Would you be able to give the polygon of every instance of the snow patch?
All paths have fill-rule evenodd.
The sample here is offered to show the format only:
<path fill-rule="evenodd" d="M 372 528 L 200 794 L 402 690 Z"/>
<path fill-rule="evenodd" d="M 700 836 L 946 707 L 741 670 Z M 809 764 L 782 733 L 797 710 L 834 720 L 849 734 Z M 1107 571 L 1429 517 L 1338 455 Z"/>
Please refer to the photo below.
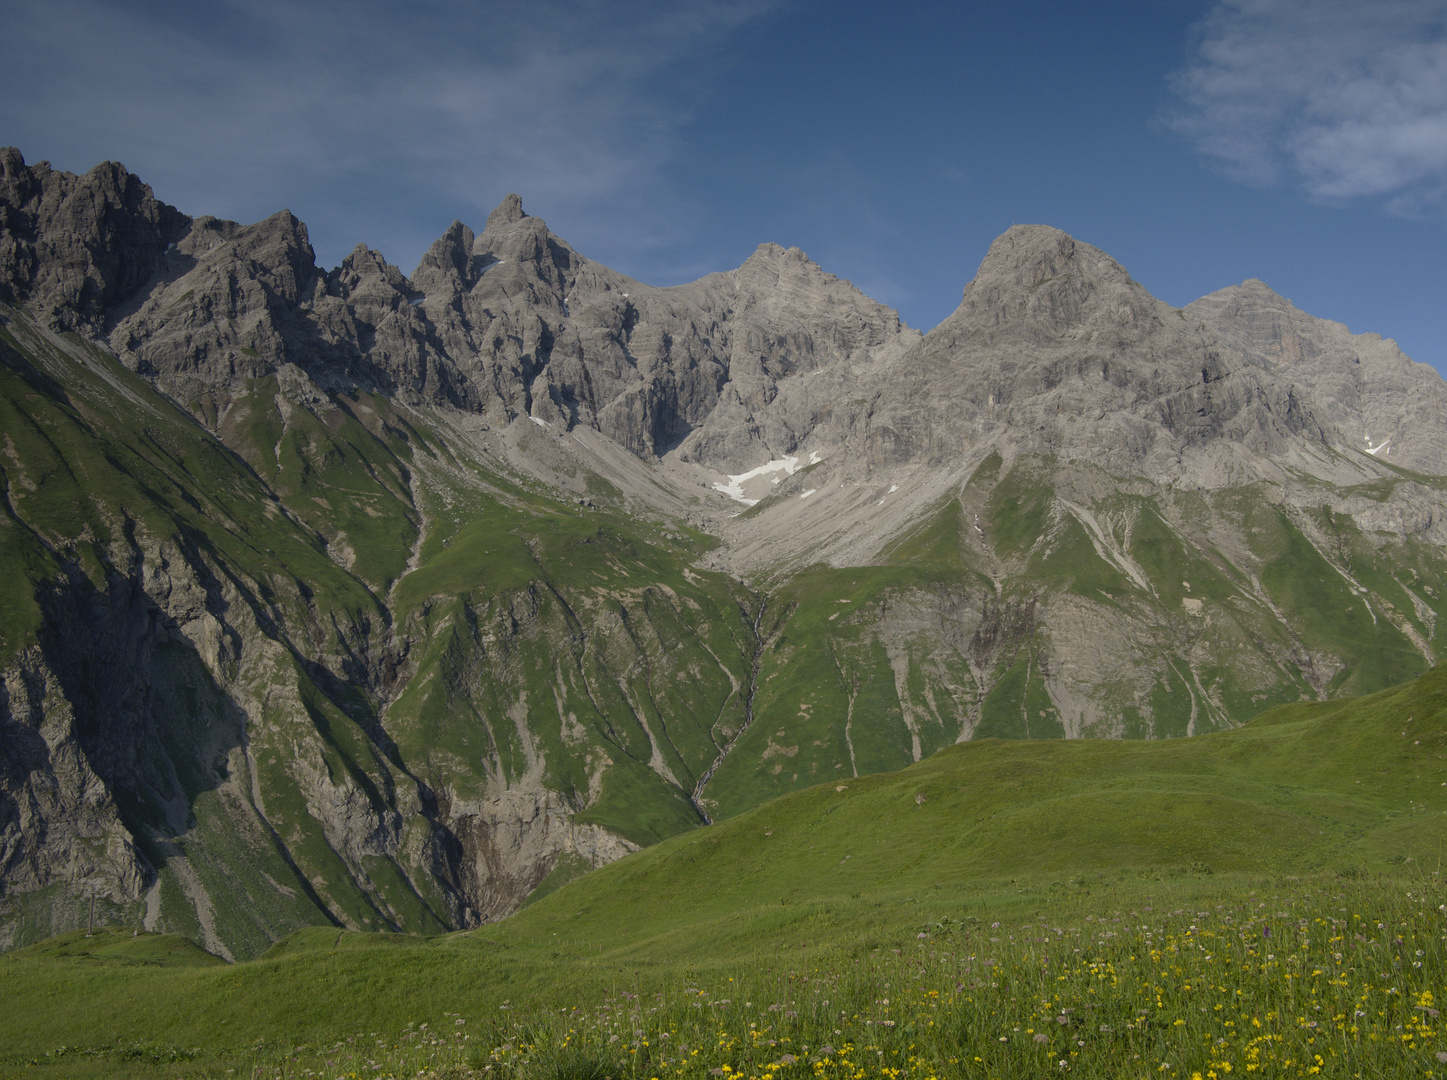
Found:
<path fill-rule="evenodd" d="M 546 428 L 550 426 L 548 422 L 536 416 L 530 416 L 529 419 L 536 424 L 542 427 Z"/>
<path fill-rule="evenodd" d="M 889 490 L 889 493 L 893 493 L 898 490 L 898 484 L 892 484 Z"/>
<path fill-rule="evenodd" d="M 1371 446 L 1371 439 L 1369 435 L 1366 440 L 1367 444 L 1365 452 L 1375 457 L 1380 452 L 1387 449 L 1390 443 L 1390 436 L 1375 447 Z"/>
<path fill-rule="evenodd" d="M 812 451 L 809 460 L 808 464 L 812 465 L 820 463 L 822 458 L 818 451 Z"/>
<path fill-rule="evenodd" d="M 813 494 L 816 493 L 817 489 L 809 489 L 801 494 L 800 497 L 802 499 L 807 498 Z"/>
<path fill-rule="evenodd" d="M 408 301 L 411 306 L 416 307 L 424 303 L 426 299 L 425 295 Z"/>
<path fill-rule="evenodd" d="M 798 470 L 799 460 L 798 456 L 787 456 L 769 462 L 743 474 L 729 475 L 727 484 L 715 482 L 713 487 L 730 498 L 747 506 L 756 505 L 759 500 L 746 497 L 743 488 L 750 480 L 781 471 L 790 477 Z"/>

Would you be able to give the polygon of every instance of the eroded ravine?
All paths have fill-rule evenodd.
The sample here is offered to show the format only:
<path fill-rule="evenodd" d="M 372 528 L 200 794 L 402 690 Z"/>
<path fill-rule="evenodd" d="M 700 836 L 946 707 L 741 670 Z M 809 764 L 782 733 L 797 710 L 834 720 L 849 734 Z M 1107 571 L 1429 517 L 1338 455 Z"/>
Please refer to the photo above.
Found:
<path fill-rule="evenodd" d="M 751 662 L 744 695 L 744 719 L 738 731 L 726 742 L 712 763 L 699 779 L 690 797 L 690 801 L 705 823 L 712 824 L 713 820 L 704 807 L 702 800 L 703 792 L 717 770 L 754 721 L 754 701 L 766 643 L 761 631 L 762 620 L 768 605 L 768 597 L 764 595 L 752 625 L 755 641 L 755 650 Z"/>

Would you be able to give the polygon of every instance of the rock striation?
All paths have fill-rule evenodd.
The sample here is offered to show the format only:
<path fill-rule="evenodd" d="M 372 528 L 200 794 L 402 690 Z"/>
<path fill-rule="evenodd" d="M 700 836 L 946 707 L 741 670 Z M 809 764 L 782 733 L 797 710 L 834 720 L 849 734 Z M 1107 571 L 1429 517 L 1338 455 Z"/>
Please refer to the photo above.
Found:
<path fill-rule="evenodd" d="M 966 460 L 978 446 L 1000 442 L 1023 452 L 1089 460 L 1111 469 L 1167 477 L 1190 470 L 1190 457 L 1210 445 L 1231 444 L 1253 455 L 1276 456 L 1294 440 L 1322 443 L 1332 438 L 1331 425 L 1299 387 L 1237 351 L 1228 351 L 1202 323 L 1152 297 L 1106 254 L 1045 225 L 1014 226 L 993 243 L 955 312 L 904 355 L 873 374 L 870 406 L 858 447 L 867 461 L 882 467 L 918 462 L 936 466 Z"/>
<path fill-rule="evenodd" d="M 1353 335 L 1345 325 L 1303 313 L 1260 281 L 1253 279 L 1198 299 L 1184 309 L 1187 315 L 1204 323 L 1241 362 L 1257 362 L 1305 391 L 1349 445 L 1406 468 L 1437 475 L 1447 472 L 1447 444 L 1444 440 L 1443 417 L 1447 415 L 1447 385 L 1431 366 L 1410 361 L 1393 341 L 1372 333 Z"/>
<path fill-rule="evenodd" d="M 416 403 L 469 409 L 501 425 L 523 416 L 592 428 L 642 457 L 681 449 L 686 459 L 731 464 L 792 451 L 802 433 L 791 417 L 772 415 L 756 423 L 787 376 L 859 359 L 908 332 L 895 313 L 824 271 L 797 250 L 765 244 L 739 269 L 675 288 L 649 287 L 581 257 L 508 195 L 479 234 L 455 221 L 407 277 L 362 245 L 330 273 L 317 269 L 304 224 L 285 211 L 252 226 L 186 216 L 156 201 L 148 188 L 113 162 L 78 178 L 25 164 L 17 151 L 5 150 L 6 216 L 0 223 L 5 299 L 28 307 L 57 328 L 100 333 L 130 367 L 189 402 L 294 364 L 325 388 L 367 387 Z"/>

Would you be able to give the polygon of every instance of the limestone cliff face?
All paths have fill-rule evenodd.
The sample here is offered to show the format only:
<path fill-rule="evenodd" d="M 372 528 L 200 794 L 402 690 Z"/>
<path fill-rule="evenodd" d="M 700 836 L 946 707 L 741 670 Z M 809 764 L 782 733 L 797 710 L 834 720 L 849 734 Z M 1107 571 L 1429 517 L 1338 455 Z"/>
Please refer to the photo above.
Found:
<path fill-rule="evenodd" d="M 120 818 L 111 789 L 90 763 L 73 709 L 52 672 L 38 656 L 20 656 L 6 667 L 0 687 L 0 715 L 4 721 L 4 776 L 0 786 L 0 870 L 7 893 L 32 893 L 58 886 L 83 886 L 122 905 L 140 900 L 152 870 L 130 838 Z M 18 935 L 12 932 L 0 944 L 15 945 Z"/>
<path fill-rule="evenodd" d="M 118 165 L 107 164 L 80 178 L 26 165 L 16 150 L 6 150 L 6 217 L 0 224 L 4 297 L 43 314 L 58 327 L 101 332 L 126 363 L 184 401 L 199 402 L 287 365 L 298 365 L 324 388 L 377 388 L 413 403 L 466 409 L 501 424 L 522 416 L 593 428 L 642 457 L 682 448 L 688 459 L 728 465 L 793 451 L 810 419 L 763 413 L 787 376 L 858 361 L 899 337 L 914 338 L 894 314 L 794 251 L 764 244 L 740 269 L 667 290 L 644 285 L 581 257 L 509 195 L 480 234 L 455 221 L 407 279 L 377 253 L 360 246 L 330 274 L 317 269 L 304 226 L 286 211 L 253 225 L 187 217 L 155 200 L 148 189 Z"/>
<path fill-rule="evenodd" d="M 1094 461 L 1109 469 L 1165 476 L 1182 473 L 1184 457 L 1209 445 L 1231 445 L 1258 456 L 1280 455 L 1292 440 L 1325 443 L 1333 434 L 1306 394 L 1249 357 L 1228 350 L 1195 319 L 1153 298 L 1106 254 L 1045 226 L 1014 226 L 994 242 L 964 294 L 959 308 L 915 347 L 877 372 L 860 451 L 879 467 L 926 461 L 937 466 L 966 459 L 974 448 L 992 442 L 1027 452 Z"/>
<path fill-rule="evenodd" d="M 1447 385 L 1432 367 L 1409 360 L 1394 342 L 1377 334 L 1352 334 L 1346 326 L 1301 311 L 1255 279 L 1206 295 L 1183 310 L 1209 327 L 1237 357 L 1257 359 L 1280 377 L 1303 388 L 1351 446 L 1409 469 L 1439 475 L 1447 471 L 1447 441 L 1442 420 L 1447 414 Z"/>
<path fill-rule="evenodd" d="M 1386 344 L 1299 312 L 1257 282 L 1228 289 L 1178 311 L 1150 296 L 1104 253 L 1045 226 L 1015 226 L 993 243 L 955 313 L 925 338 L 796 251 L 765 244 L 738 269 L 665 290 L 636 282 L 580 256 L 509 195 L 480 234 L 455 221 L 409 277 L 361 245 L 332 272 L 317 269 L 304 226 L 286 211 L 251 226 L 181 215 L 118 165 L 107 164 L 80 178 L 25 164 L 17 151 L 6 150 L 4 168 L 3 296 L 59 326 L 100 332 L 127 364 L 190 405 L 220 407 L 240 384 L 294 365 L 323 389 L 373 388 L 413 404 L 463 409 L 502 426 L 521 416 L 595 430 L 644 459 L 667 454 L 728 473 L 832 440 L 878 464 L 954 460 L 997 435 L 1030 450 L 1170 475 L 1192 447 L 1231 444 L 1252 455 L 1279 456 L 1293 440 L 1358 446 L 1420 468 L 1444 469 L 1439 378 Z"/>
<path fill-rule="evenodd" d="M 151 279 L 167 247 L 184 234 L 191 221 L 173 208 L 154 199 L 151 189 L 114 162 L 102 164 L 81 177 L 53 170 L 45 163 L 28 168 L 18 150 L 0 147 L 0 302 L 25 301 L 50 325 L 58 329 L 94 332 L 104 328 L 109 310 L 129 299 Z"/>

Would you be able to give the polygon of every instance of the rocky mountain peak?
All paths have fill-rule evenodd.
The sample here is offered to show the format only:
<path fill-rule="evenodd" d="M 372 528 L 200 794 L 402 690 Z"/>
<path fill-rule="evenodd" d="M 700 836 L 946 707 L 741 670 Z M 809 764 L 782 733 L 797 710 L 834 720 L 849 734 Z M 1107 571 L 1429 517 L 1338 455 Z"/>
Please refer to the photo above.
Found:
<path fill-rule="evenodd" d="M 740 270 L 750 267 L 768 268 L 777 273 L 796 271 L 812 272 L 837 281 L 837 276 L 825 270 L 803 250 L 795 245 L 787 247 L 773 242 L 767 242 L 759 245 L 756 249 L 741 266 Z"/>
<path fill-rule="evenodd" d="M 1010 293 L 1024 295 L 1038 293 L 1055 299 L 1069 294 L 1078 297 L 1104 290 L 1132 290 L 1144 297 L 1149 295 L 1132 280 L 1124 268 L 1108 254 L 1053 227 L 1027 224 L 1012 226 L 992 243 L 973 278 L 963 289 L 962 300 L 968 307 L 971 300 L 987 303 Z"/>
<path fill-rule="evenodd" d="M 411 291 L 408 282 L 398 269 L 387 262 L 381 253 L 359 243 L 343 260 L 341 264 L 329 277 L 341 297 L 347 299 L 365 291 L 384 297 L 391 293 L 404 293 Z"/>
<path fill-rule="evenodd" d="M 1133 469 L 1149 456 L 1168 472 L 1181 449 L 1226 435 L 1268 451 L 1298 432 L 1317 440 L 1333 423 L 1370 432 L 1370 450 L 1390 427 L 1393 455 L 1422 438 L 1352 404 L 1365 393 L 1358 372 L 1405 387 L 1417 377 L 1394 346 L 1306 316 L 1257 280 L 1202 299 L 1184 314 L 1155 299 L 1106 253 L 1048 225 L 1014 225 L 991 245 L 953 315 L 921 341 L 892 311 L 823 269 L 798 248 L 762 243 L 739 268 L 672 289 L 653 289 L 582 258 L 509 193 L 478 233 L 454 220 L 407 278 L 363 246 L 329 275 L 318 271 L 304 224 L 287 211 L 250 226 L 178 214 L 120 166 L 107 162 L 82 177 L 26 165 L 17 150 L 0 154 L 0 296 L 104 332 L 128 363 L 151 376 L 227 383 L 295 363 L 316 375 L 479 411 L 504 424 L 521 416 L 596 428 L 643 458 L 671 452 L 709 468 L 745 469 L 816 439 L 842 440 L 868 384 L 879 380 L 868 436 L 875 461 L 945 460 L 1002 432 L 1052 454 L 1096 454 Z M 1296 395 L 1279 375 L 1330 356 L 1329 372 Z M 1329 402 L 1330 423 L 1314 414 L 1312 402 Z M 1433 401 L 1440 379 L 1418 396 Z"/>
<path fill-rule="evenodd" d="M 760 244 L 744 263 L 743 266 L 758 265 L 776 266 L 788 261 L 818 267 L 799 247 L 793 246 L 787 248 L 775 242 L 765 242 Z"/>
<path fill-rule="evenodd" d="M 432 296 L 466 294 L 480 287 L 491 302 L 521 291 L 532 297 L 547 294 L 556 305 L 566 278 L 580 262 L 571 248 L 550 233 L 543 219 L 524 214 L 519 197 L 510 195 L 490 214 L 484 231 L 477 235 L 461 221 L 455 221 L 426 253 L 411 277 L 412 288 Z M 491 296 L 500 289 L 503 296 Z"/>
<path fill-rule="evenodd" d="M 500 204 L 489 214 L 484 231 L 492 230 L 498 227 L 513 224 L 528 216 L 523 210 L 521 198 L 516 193 L 508 193 Z"/>
<path fill-rule="evenodd" d="M 918 460 L 949 462 L 982 443 L 1098 463 L 1110 469 L 1171 478 L 1200 461 L 1198 448 L 1232 446 L 1254 455 L 1280 453 L 1299 436 L 1320 445 L 1330 427 L 1292 387 L 1246 357 L 1229 352 L 1194 320 L 1150 295 L 1113 258 L 1055 228 L 1015 225 L 994 242 L 963 294 L 961 306 L 892 370 L 876 405 L 869 455 L 881 464 Z"/>
<path fill-rule="evenodd" d="M 736 283 L 742 287 L 770 289 L 787 282 L 803 285 L 808 282 L 820 287 L 840 281 L 836 276 L 825 271 L 796 246 L 787 248 L 775 243 L 764 243 L 759 246 L 732 275 Z"/>
<path fill-rule="evenodd" d="M 1262 350 L 1256 354 L 1273 364 L 1290 363 L 1301 358 L 1300 345 L 1291 329 L 1301 312 L 1287 299 L 1278 294 L 1260 279 L 1252 278 L 1194 301 L 1187 310 L 1213 324 L 1218 333 L 1222 333 L 1229 343 L 1239 349 Z"/>
<path fill-rule="evenodd" d="M 1087 325 L 1102 318 L 1108 323 L 1119 325 L 1136 323 L 1144 330 L 1143 316 L 1163 305 L 1132 280 L 1123 267 L 1103 251 L 1080 242 L 1060 230 L 1040 225 L 1014 225 L 992 244 L 973 279 L 965 286 L 960 307 L 938 330 L 957 340 L 976 338 L 987 344 L 1004 336 L 1039 343 L 1074 333 L 1094 333 Z"/>
<path fill-rule="evenodd" d="M 256 224 L 237 231 L 235 253 L 238 258 L 252 260 L 262 268 L 266 279 L 277 295 L 294 304 L 308 297 L 318 272 L 306 225 L 288 210 L 283 210 Z"/>
<path fill-rule="evenodd" d="M 459 220 L 454 220 L 447 230 L 431 246 L 412 275 L 411 280 L 416 288 L 429 292 L 439 287 L 470 287 L 475 278 L 472 266 L 472 250 L 475 238 L 471 229 Z"/>
<path fill-rule="evenodd" d="M 1239 290 L 1265 296 L 1273 297 L 1285 304 L 1290 305 L 1291 301 L 1276 294 L 1263 280 L 1254 277 L 1244 280 L 1238 288 Z"/>
<path fill-rule="evenodd" d="M 975 281 L 1006 282 L 1033 288 L 1064 274 L 1073 267 L 1079 247 L 1073 237 L 1059 229 L 1044 225 L 1025 224 L 1014 225 L 992 243 L 977 272 Z"/>
<path fill-rule="evenodd" d="M 523 215 L 509 223 L 499 223 L 491 218 L 486 229 L 474 241 L 472 253 L 486 267 L 488 263 L 509 261 L 539 264 L 539 272 L 548 277 L 553 275 L 545 268 L 549 265 L 556 269 L 567 269 L 575 260 L 569 247 L 550 233 L 544 219 Z"/>
<path fill-rule="evenodd" d="M 1413 362 L 1390 340 L 1373 333 L 1353 334 L 1346 325 L 1308 314 L 1255 278 L 1195 300 L 1183 310 L 1210 330 L 1236 362 L 1255 362 L 1291 379 L 1328 414 L 1347 444 L 1394 464 L 1429 473 L 1447 473 L 1447 434 L 1439 419 L 1447 414 L 1447 385 L 1430 366 Z"/>
<path fill-rule="evenodd" d="M 107 310 L 134 295 L 151 278 L 165 250 L 187 233 L 192 220 L 154 197 L 152 190 L 118 163 L 104 162 L 82 176 L 52 170 L 46 162 L 29 168 L 16 148 L 0 150 L 0 301 L 30 304 L 54 329 L 98 331 L 105 323 Z"/>

